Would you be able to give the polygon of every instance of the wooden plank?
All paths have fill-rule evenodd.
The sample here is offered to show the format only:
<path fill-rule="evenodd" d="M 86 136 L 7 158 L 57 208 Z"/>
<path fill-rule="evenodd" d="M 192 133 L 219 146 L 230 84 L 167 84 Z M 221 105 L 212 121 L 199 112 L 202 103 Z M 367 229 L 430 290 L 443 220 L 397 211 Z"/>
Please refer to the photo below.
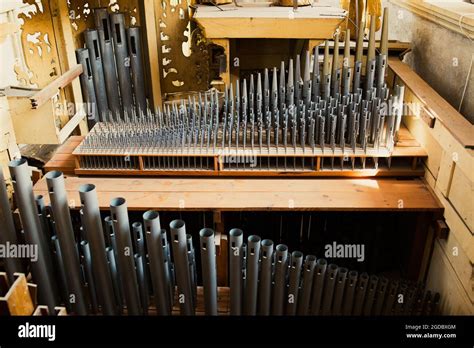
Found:
<path fill-rule="evenodd" d="M 474 233 L 474 183 L 467 178 L 459 167 L 455 166 L 453 173 L 452 180 L 450 185 L 448 198 L 451 203 L 463 221 L 465 223 L 472 233 Z"/>
<path fill-rule="evenodd" d="M 160 59 L 158 50 L 158 40 L 157 36 L 159 31 L 159 25 L 156 21 L 155 12 L 155 0 L 144 0 L 143 2 L 144 16 L 146 29 L 146 39 L 148 52 L 149 64 L 147 64 L 150 74 L 150 79 L 153 109 L 155 109 L 162 106 L 161 80 L 159 59 Z"/>
<path fill-rule="evenodd" d="M 445 315 L 474 315 L 474 305 L 469 299 L 464 288 L 457 277 L 452 265 L 446 257 L 438 243 L 435 243 L 430 269 L 427 280 L 426 287 L 432 291 L 436 291 L 442 294 L 441 298 L 440 307 L 441 313 Z"/>
<path fill-rule="evenodd" d="M 54 9 L 53 12 L 53 23 L 58 23 L 55 26 L 56 41 L 61 43 L 59 53 L 61 57 L 61 64 L 64 70 L 70 69 L 71 67 L 76 66 L 77 62 L 75 54 L 75 45 L 73 29 L 69 17 L 69 10 L 67 2 L 59 0 L 54 0 L 50 2 Z M 73 101 L 76 105 L 81 105 L 83 102 L 82 92 L 79 79 L 74 79 L 71 84 Z M 79 128 L 80 134 L 84 135 L 88 133 L 88 128 L 86 120 L 82 120 L 79 124 Z"/>
<path fill-rule="evenodd" d="M 9 313 L 4 313 L 12 316 L 25 315 L 31 315 L 34 309 L 33 304 L 28 288 L 28 286 L 25 275 L 21 273 L 15 273 L 14 275 L 16 278 L 14 282 L 10 287 L 6 293 L 6 294 L 0 297 L 0 302 L 4 303 L 0 307 L 7 309 Z"/>
<path fill-rule="evenodd" d="M 435 116 L 460 143 L 464 148 L 474 148 L 474 126 L 468 121 L 455 109 L 406 64 L 402 62 L 397 58 L 388 58 L 389 66 L 394 72 L 414 94 L 421 102 L 428 112 Z"/>
<path fill-rule="evenodd" d="M 451 233 L 446 240 L 438 240 L 439 245 L 443 251 L 444 255 L 453 268 L 457 278 L 461 283 L 466 292 L 467 295 L 472 303 L 474 303 L 474 265 L 469 259 L 455 235 Z"/>
<path fill-rule="evenodd" d="M 42 89 L 30 97 L 31 104 L 33 109 L 35 109 L 39 107 L 52 98 L 58 93 L 59 89 L 66 87 L 68 85 L 83 72 L 83 66 L 77 64 L 63 74 L 58 78 L 50 83 Z"/>
<path fill-rule="evenodd" d="M 67 139 L 74 130 L 86 117 L 87 116 L 85 111 L 83 105 L 80 105 L 77 109 L 76 113 L 60 131 L 58 135 L 59 142 L 62 143 Z"/>
<path fill-rule="evenodd" d="M 335 8 L 302 7 L 296 12 L 290 12 L 287 8 L 281 7 L 272 7 L 262 8 L 257 11 L 250 8 L 238 7 L 231 11 L 221 11 L 214 7 L 198 6 L 194 18 L 204 30 L 206 38 L 267 38 L 306 39 L 331 39 L 336 28 L 345 20 L 345 14 L 343 10 Z M 285 28 L 285 30 L 275 30 L 275 28 Z M 332 14 L 327 14 L 331 10 L 335 12 Z"/>
<path fill-rule="evenodd" d="M 120 196 L 127 198 L 130 210 L 145 210 L 151 207 L 163 210 L 179 210 L 179 202 L 184 200 L 188 210 L 290 210 L 346 210 L 369 211 L 423 211 L 442 212 L 439 202 L 435 199 L 422 181 L 418 179 L 408 181 L 367 179 L 308 179 L 302 180 L 280 179 L 215 179 L 203 178 L 197 179 L 175 178 L 161 179 L 147 178 L 134 179 L 126 178 L 88 178 L 66 177 L 65 182 L 69 200 L 80 201 L 77 189 L 81 184 L 90 183 L 97 185 L 99 204 L 102 209 L 109 209 L 110 199 Z M 35 186 L 35 194 L 43 194 L 48 201 L 47 189 L 44 177 Z M 399 207 L 400 199 L 404 202 L 403 207 Z"/>

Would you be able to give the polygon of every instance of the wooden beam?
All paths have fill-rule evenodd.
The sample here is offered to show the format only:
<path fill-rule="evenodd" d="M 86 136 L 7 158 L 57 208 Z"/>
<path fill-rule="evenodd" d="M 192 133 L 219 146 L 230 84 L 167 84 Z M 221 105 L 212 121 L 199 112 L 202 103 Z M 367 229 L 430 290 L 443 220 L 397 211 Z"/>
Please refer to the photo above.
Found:
<path fill-rule="evenodd" d="M 33 109 L 36 109 L 52 98 L 57 94 L 59 90 L 65 87 L 74 81 L 83 71 L 82 65 L 75 65 L 65 73 L 29 98 Z"/>
<path fill-rule="evenodd" d="M 94 184 L 97 188 L 100 209 L 109 209 L 111 199 L 118 196 L 124 197 L 128 202 L 129 210 L 146 210 L 151 207 L 161 210 L 177 210 L 180 199 L 186 199 L 186 210 L 255 211 L 273 210 L 278 211 L 391 211 L 401 212 L 406 211 L 424 211 L 442 214 L 443 210 L 439 202 L 419 179 L 404 181 L 393 179 L 311 179 L 298 180 L 290 179 L 266 179 L 254 178 L 250 179 L 206 178 L 163 178 L 159 180 L 148 178 L 135 179 L 112 177 L 91 177 L 83 178 L 70 176 L 65 179 L 66 190 L 70 200 L 79 201 L 78 187 L 83 184 Z M 36 194 L 44 194 L 47 205 L 48 199 L 46 182 L 43 177 L 34 187 Z M 402 200 L 403 206 L 399 207 Z"/>
<path fill-rule="evenodd" d="M 464 148 L 474 148 L 474 126 L 466 119 L 452 106 L 407 65 L 397 58 L 388 58 L 389 66 L 397 76 L 404 84 L 418 99 L 427 112 L 435 117 L 461 144 Z"/>
<path fill-rule="evenodd" d="M 149 61 L 147 65 L 148 65 L 150 72 L 150 80 L 153 108 L 162 107 L 161 77 L 160 70 L 161 65 L 159 53 L 159 43 L 158 36 L 159 28 L 156 19 L 155 4 L 155 0 L 144 0 L 143 4 L 146 32 L 146 37 Z"/>
<path fill-rule="evenodd" d="M 60 52 L 61 64 L 64 70 L 69 69 L 77 64 L 75 53 L 76 48 L 75 45 L 74 36 L 69 17 L 68 1 L 56 0 L 51 0 L 51 6 L 53 10 L 53 16 L 58 19 L 52 21 L 56 24 L 55 27 L 60 26 L 57 30 L 55 28 L 55 34 L 57 35 L 56 40 L 61 48 Z M 81 105 L 83 102 L 82 92 L 79 79 L 72 80 L 71 86 L 73 101 L 76 105 Z M 84 135 L 88 133 L 88 128 L 86 120 L 82 120 L 79 124 L 79 130 L 81 135 Z"/>

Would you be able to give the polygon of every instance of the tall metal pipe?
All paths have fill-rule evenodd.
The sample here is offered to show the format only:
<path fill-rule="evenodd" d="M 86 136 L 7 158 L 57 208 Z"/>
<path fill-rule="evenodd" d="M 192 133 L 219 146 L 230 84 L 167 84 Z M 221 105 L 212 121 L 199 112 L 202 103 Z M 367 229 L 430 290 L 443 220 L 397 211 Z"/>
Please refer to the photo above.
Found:
<path fill-rule="evenodd" d="M 273 251 L 274 245 L 273 241 L 268 239 L 264 239 L 261 243 L 261 265 L 259 286 L 258 293 L 258 315 L 269 315 L 271 307 L 271 299 L 272 277 L 273 269 L 272 271 L 273 255 Z"/>
<path fill-rule="evenodd" d="M 188 264 L 185 221 L 181 220 L 174 220 L 170 223 L 170 227 L 172 246 L 176 277 L 178 289 L 178 301 L 180 305 L 180 310 L 182 315 L 194 315 L 191 284 L 190 283 L 190 274 Z"/>
<path fill-rule="evenodd" d="M 125 19 L 123 13 L 112 13 L 110 16 L 113 38 L 114 50 L 120 90 L 120 94 L 123 108 L 130 116 L 133 105 L 132 92 L 132 86 L 130 74 L 130 58 L 128 52 L 125 28 Z"/>
<path fill-rule="evenodd" d="M 204 228 L 199 232 L 200 238 L 201 259 L 203 284 L 204 288 L 204 293 L 205 315 L 217 315 L 217 285 L 216 262 L 216 255 L 214 237 L 214 231 L 208 228 Z"/>
<path fill-rule="evenodd" d="M 88 49 L 84 48 L 76 49 L 76 56 L 77 62 L 83 66 L 83 72 L 80 76 L 80 81 L 82 93 L 86 103 L 88 104 L 85 111 L 87 115 L 87 122 L 90 129 L 95 123 L 99 121 L 99 114 L 97 106 L 97 101 L 90 58 Z"/>
<path fill-rule="evenodd" d="M 0 226 L 2 226 L 2 233 L 0 233 L 0 243 L 3 245 L 7 245 L 8 243 L 12 245 L 18 245 L 18 240 L 15 227 L 13 218 L 10 206 L 4 178 L 3 173 L 3 169 L 4 168 L 0 167 Z M 20 258 L 10 258 L 5 258 L 5 266 L 7 273 L 8 279 L 12 285 L 15 279 L 13 275 L 16 272 L 22 272 L 23 268 Z"/>
<path fill-rule="evenodd" d="M 132 74 L 132 79 L 136 105 L 137 109 L 137 113 L 140 117 L 146 113 L 147 107 L 145 88 L 144 74 L 143 65 L 144 63 L 141 42 L 140 27 L 129 27 L 127 31 L 128 44 L 130 56 L 130 62 Z"/>
<path fill-rule="evenodd" d="M 68 299 L 73 299 L 72 306 L 77 314 L 86 316 L 87 312 L 86 302 L 83 290 L 83 285 L 80 274 L 80 270 L 79 255 L 77 249 L 70 213 L 68 200 L 66 192 L 63 173 L 59 171 L 49 171 L 45 176 L 56 228 L 56 232 L 59 240 L 65 269 L 67 286 L 69 292 Z"/>
<path fill-rule="evenodd" d="M 286 315 L 295 315 L 296 313 L 298 301 L 299 290 L 301 271 L 303 260 L 303 253 L 299 251 L 294 251 L 291 255 L 290 265 L 289 272 L 289 281 L 288 294 L 286 308 Z"/>
<path fill-rule="evenodd" d="M 79 186 L 79 192 L 81 204 L 81 213 L 83 217 L 83 226 L 87 233 L 92 260 L 92 269 L 97 286 L 98 298 L 104 314 L 109 315 L 113 315 L 117 314 L 117 308 L 114 299 L 114 292 L 112 275 L 108 266 L 107 257 L 101 218 L 95 185 L 91 184 L 87 184 Z"/>
<path fill-rule="evenodd" d="M 39 303 L 48 305 L 50 313 L 54 313 L 54 308 L 58 303 L 58 296 L 56 283 L 53 277 L 54 272 L 51 254 L 43 235 L 41 229 L 40 221 L 36 209 L 31 179 L 29 174 L 27 161 L 24 159 L 18 159 L 10 162 L 9 165 L 10 172 L 15 192 L 15 197 L 19 210 L 26 241 L 29 244 L 37 246 L 38 250 L 37 261 L 31 263 L 33 279 L 38 286 L 38 291 Z"/>
<path fill-rule="evenodd" d="M 109 111 L 109 107 L 107 97 L 107 93 L 104 75 L 103 63 L 102 54 L 100 48 L 98 30 L 88 29 L 84 31 L 84 34 L 86 46 L 89 52 L 90 63 L 92 70 L 93 79 L 98 111 L 100 121 L 106 121 L 105 116 Z"/>
<path fill-rule="evenodd" d="M 240 315 L 242 310 L 242 292 L 243 288 L 242 283 L 243 249 L 243 231 L 235 228 L 230 230 L 229 235 L 229 259 L 230 267 L 229 265 L 230 273 L 229 281 L 230 291 L 230 315 Z"/>
<path fill-rule="evenodd" d="M 317 315 L 320 313 L 322 297 L 323 293 L 325 276 L 327 267 L 327 261 L 321 258 L 317 260 L 315 269 L 314 273 L 313 288 L 311 302 L 311 315 Z"/>
<path fill-rule="evenodd" d="M 107 8 L 98 8 L 94 10 L 95 26 L 98 32 L 100 46 L 100 50 L 102 54 L 102 59 L 105 83 L 106 87 L 108 104 L 110 109 L 115 112 L 121 112 L 118 82 L 113 47 L 113 40 L 109 15 L 108 16 Z"/>
<path fill-rule="evenodd" d="M 298 310 L 297 315 L 308 315 L 310 307 L 312 286 L 313 286 L 314 271 L 316 264 L 316 257 L 313 255 L 307 255 L 304 262 L 303 271 L 303 287 L 298 303 Z"/>
<path fill-rule="evenodd" d="M 255 315 L 257 307 L 258 285 L 258 266 L 260 251 L 260 246 L 261 238 L 256 235 L 252 235 L 248 237 L 247 249 L 246 278 L 245 286 L 244 307 L 244 315 Z"/>
<path fill-rule="evenodd" d="M 285 301 L 286 285 L 287 274 L 288 268 L 288 248 L 285 244 L 280 244 L 276 246 L 275 259 L 275 272 L 273 288 L 272 299 L 272 315 L 283 315 L 283 305 Z"/>
<path fill-rule="evenodd" d="M 127 204 L 124 198 L 119 197 L 112 199 L 110 204 L 111 216 L 113 221 L 117 250 L 119 270 L 122 274 L 121 280 L 124 292 L 125 301 L 127 306 L 127 311 L 129 315 L 140 315 L 140 301 L 138 285 L 132 246 L 129 221 L 127 209 Z"/>

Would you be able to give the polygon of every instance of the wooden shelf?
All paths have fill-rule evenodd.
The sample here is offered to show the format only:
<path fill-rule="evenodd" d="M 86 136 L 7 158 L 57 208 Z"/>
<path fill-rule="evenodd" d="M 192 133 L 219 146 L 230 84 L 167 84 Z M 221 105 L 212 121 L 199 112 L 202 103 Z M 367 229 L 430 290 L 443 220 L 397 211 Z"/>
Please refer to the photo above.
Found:
<path fill-rule="evenodd" d="M 79 208 L 80 204 L 78 189 L 82 184 L 94 184 L 97 188 L 100 209 L 108 210 L 111 199 L 123 196 L 127 201 L 130 210 L 142 210 L 155 209 L 159 211 L 172 210 L 245 211 L 293 211 L 297 210 L 312 211 L 417 211 L 442 212 L 441 205 L 420 179 L 403 180 L 389 179 L 302 179 L 298 180 L 281 178 L 271 179 L 251 178 L 247 179 L 221 178 L 153 178 L 91 177 L 87 178 L 71 176 L 65 178 L 66 189 L 71 208 Z M 46 182 L 43 177 L 34 187 L 35 194 L 43 194 L 47 204 L 49 200 Z"/>

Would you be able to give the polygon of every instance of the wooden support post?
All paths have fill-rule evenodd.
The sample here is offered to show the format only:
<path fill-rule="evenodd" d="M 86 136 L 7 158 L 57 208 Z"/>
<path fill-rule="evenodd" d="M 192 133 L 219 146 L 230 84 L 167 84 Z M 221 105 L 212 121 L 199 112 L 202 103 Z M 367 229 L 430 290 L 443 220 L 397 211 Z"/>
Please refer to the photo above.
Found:
<path fill-rule="evenodd" d="M 16 278 L 14 282 L 11 286 L 8 286 L 8 282 L 6 273 L 0 271 L 0 315 L 10 315 L 14 316 L 21 315 L 32 315 L 34 308 L 33 301 L 29 291 L 29 287 L 27 283 L 25 275 L 21 273 L 15 273 L 14 275 Z"/>
<path fill-rule="evenodd" d="M 143 3 L 144 15 L 146 31 L 146 46 L 147 50 L 149 73 L 152 98 L 151 104 L 154 109 L 162 106 L 161 79 L 160 69 L 161 65 L 159 54 L 159 25 L 156 21 L 157 15 L 157 9 L 155 9 L 155 0 L 144 0 Z"/>
<path fill-rule="evenodd" d="M 426 213 L 419 212 L 416 218 L 415 236 L 414 234 L 411 244 L 412 245 L 409 257 L 407 275 L 408 278 L 415 281 L 424 281 L 426 277 L 430 258 L 433 249 L 434 235 L 433 229 L 430 225 L 432 216 Z"/>
<path fill-rule="evenodd" d="M 322 170 L 321 169 L 321 157 L 316 157 L 316 166 L 315 170 L 318 171 Z"/>
<path fill-rule="evenodd" d="M 61 58 L 61 68 L 64 72 L 72 68 L 77 65 L 75 54 L 75 48 L 74 37 L 69 17 L 69 11 L 67 1 L 57 0 L 51 1 L 51 6 L 53 13 L 53 22 L 55 30 L 56 40 L 60 49 L 58 53 Z M 73 102 L 77 105 L 81 104 L 82 106 L 83 100 L 82 93 L 79 79 L 74 79 L 71 84 Z M 78 127 L 81 135 L 86 135 L 88 132 L 87 120 L 83 118 Z"/>
<path fill-rule="evenodd" d="M 215 242 L 216 240 L 216 252 L 217 274 L 217 280 L 218 286 L 228 286 L 228 246 L 227 235 L 224 234 L 224 224 L 221 211 L 215 210 L 213 214 L 214 229 L 216 234 Z"/>
<path fill-rule="evenodd" d="M 221 47 L 224 49 L 224 53 L 226 57 L 226 71 L 222 72 L 220 76 L 222 80 L 223 83 L 227 86 L 229 86 L 231 79 L 231 69 L 230 64 L 231 66 L 230 49 L 230 40 L 228 39 L 210 39 L 211 43 Z"/>

